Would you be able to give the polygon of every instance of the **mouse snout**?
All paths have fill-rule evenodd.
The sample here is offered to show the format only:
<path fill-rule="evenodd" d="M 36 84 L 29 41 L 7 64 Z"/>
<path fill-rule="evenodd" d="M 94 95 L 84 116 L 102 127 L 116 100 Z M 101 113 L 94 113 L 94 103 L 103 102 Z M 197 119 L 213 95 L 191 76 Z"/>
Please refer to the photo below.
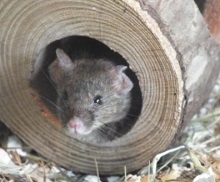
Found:
<path fill-rule="evenodd" d="M 72 134 L 78 134 L 85 135 L 90 133 L 90 129 L 88 129 L 85 125 L 83 121 L 80 117 L 76 117 L 77 116 L 73 117 L 73 118 L 69 120 L 67 130 L 68 128 L 68 131 Z"/>
<path fill-rule="evenodd" d="M 69 122 L 69 127 L 75 129 L 79 128 L 83 126 L 83 124 L 82 120 L 78 117 L 73 117 Z"/>

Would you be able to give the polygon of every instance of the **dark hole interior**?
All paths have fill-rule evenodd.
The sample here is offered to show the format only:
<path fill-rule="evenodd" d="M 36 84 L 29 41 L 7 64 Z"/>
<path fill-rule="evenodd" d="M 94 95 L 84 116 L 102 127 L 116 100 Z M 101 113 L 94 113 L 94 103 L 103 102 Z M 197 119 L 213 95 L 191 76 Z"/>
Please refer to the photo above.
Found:
<path fill-rule="evenodd" d="M 58 95 L 56 89 L 53 85 L 48 72 L 48 66 L 56 59 L 55 50 L 58 48 L 62 48 L 66 54 L 71 55 L 74 51 L 74 59 L 82 57 L 82 51 L 87 53 L 83 55 L 85 59 L 85 57 L 98 59 L 102 58 L 106 58 L 111 61 L 117 65 L 124 65 L 129 66 L 125 59 L 119 54 L 111 49 L 101 42 L 91 38 L 82 36 L 73 36 L 67 37 L 53 42 L 40 52 L 36 60 L 33 61 L 33 68 L 31 73 L 30 86 L 37 92 L 39 97 L 44 104 L 50 111 L 56 115 L 56 109 L 55 105 Z M 126 118 L 126 125 L 122 125 L 118 122 L 117 132 L 120 136 L 116 137 L 120 137 L 127 133 L 133 126 L 137 120 L 140 114 L 142 106 L 142 97 L 140 88 L 138 80 L 135 74 L 132 70 L 128 68 L 125 72 L 130 79 L 131 79 L 134 84 L 134 86 L 131 92 L 132 96 L 131 104 L 131 108 Z M 111 123 L 107 125 L 111 127 Z"/>
<path fill-rule="evenodd" d="M 198 7 L 201 13 L 205 12 L 204 11 L 206 0 L 194 0 Z"/>

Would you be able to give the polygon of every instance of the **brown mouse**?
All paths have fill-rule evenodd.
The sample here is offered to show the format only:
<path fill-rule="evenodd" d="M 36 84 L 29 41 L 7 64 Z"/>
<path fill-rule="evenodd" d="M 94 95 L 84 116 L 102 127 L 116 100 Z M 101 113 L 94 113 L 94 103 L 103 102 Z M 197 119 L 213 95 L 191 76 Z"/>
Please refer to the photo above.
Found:
<path fill-rule="evenodd" d="M 107 59 L 91 59 L 85 58 L 73 60 L 61 49 L 57 48 L 56 53 L 57 58 L 49 67 L 49 74 L 51 79 L 55 83 L 58 95 L 57 102 L 57 110 L 59 119 L 66 132 L 73 137 L 80 138 L 87 141 L 100 142 L 113 140 L 119 136 L 117 127 L 119 122 L 121 125 L 126 124 L 126 116 L 129 112 L 131 101 L 131 96 L 130 92 L 133 88 L 133 84 L 129 77 L 124 72 L 127 68 L 127 66 L 119 65 L 115 65 Z"/>

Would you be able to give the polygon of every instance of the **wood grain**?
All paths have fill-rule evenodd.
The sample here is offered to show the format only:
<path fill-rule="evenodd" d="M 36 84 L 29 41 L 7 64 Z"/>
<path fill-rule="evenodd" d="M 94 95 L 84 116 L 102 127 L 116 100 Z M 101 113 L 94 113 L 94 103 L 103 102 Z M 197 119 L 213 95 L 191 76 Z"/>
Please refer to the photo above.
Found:
<path fill-rule="evenodd" d="M 148 164 L 149 160 L 157 153 L 166 149 L 172 142 L 181 129 L 184 115 L 184 122 L 189 120 L 205 100 L 216 78 L 219 64 L 211 55 L 206 56 L 209 49 L 213 49 L 213 54 L 219 59 L 219 53 L 214 42 L 210 37 L 202 18 L 194 19 L 198 29 L 186 26 L 192 23 L 191 13 L 195 17 L 199 16 L 192 1 L 187 2 L 187 6 L 180 7 L 181 1 L 177 3 L 166 1 L 142 1 L 138 2 L 133 0 L 107 0 L 103 1 L 95 0 L 55 0 L 51 1 L 35 0 L 24 1 L 12 0 L 1 0 L 0 5 L 0 108 L 0 119 L 17 135 L 37 151 L 49 159 L 60 165 L 78 172 L 96 174 L 95 159 L 98 163 L 100 174 L 122 174 L 126 165 L 128 172 L 136 170 Z M 39 106 L 31 95 L 32 91 L 29 84 L 33 63 L 40 51 L 52 42 L 71 35 L 87 36 L 100 41 L 124 57 L 138 77 L 143 99 L 143 105 L 140 118 L 130 132 L 116 141 L 97 145 L 82 142 L 69 137 L 44 117 Z M 198 78 L 194 79 L 195 69 L 204 62 L 204 67 L 199 73 Z M 196 61 L 198 55 L 203 48 L 205 53 L 205 61 L 202 56 L 200 61 Z M 181 11 L 185 16 L 180 15 L 177 11 Z M 211 69 L 216 70 L 211 73 Z"/>

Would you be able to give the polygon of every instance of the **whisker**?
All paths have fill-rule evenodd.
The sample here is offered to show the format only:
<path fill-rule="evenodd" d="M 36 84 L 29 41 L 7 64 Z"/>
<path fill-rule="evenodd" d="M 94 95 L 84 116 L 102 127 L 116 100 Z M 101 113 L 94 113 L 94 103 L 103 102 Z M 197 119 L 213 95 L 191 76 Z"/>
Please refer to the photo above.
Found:
<path fill-rule="evenodd" d="M 108 139 L 113 138 L 117 137 L 116 136 L 116 133 L 118 133 L 117 135 L 121 136 L 121 134 L 117 132 L 115 131 L 108 133 L 110 132 L 106 133 L 106 130 L 103 128 L 99 128 L 98 131 L 95 131 L 98 133 L 102 135 L 102 136 L 106 136 Z"/>
<path fill-rule="evenodd" d="M 57 90 L 55 85 L 51 79 L 45 72 L 43 69 L 41 70 L 44 75 L 51 84 L 55 90 Z M 58 95 L 62 100 L 65 106 L 66 106 L 66 103 L 62 96 L 58 91 L 57 93 Z"/>
<path fill-rule="evenodd" d="M 99 130 L 105 134 L 106 134 L 105 128 L 106 129 L 113 131 L 113 132 L 115 132 L 110 135 L 113 136 L 116 134 L 122 135 L 122 133 L 121 133 L 116 130 L 115 130 L 108 126 L 104 125 L 100 127 Z M 109 132 L 108 134 L 110 134 Z"/>
<path fill-rule="evenodd" d="M 41 70 L 42 72 L 49 82 L 50 82 L 54 89 L 56 89 L 56 87 L 52 80 L 51 79 L 45 72 L 42 68 Z"/>
<path fill-rule="evenodd" d="M 39 95 L 40 97 L 54 106 L 62 112 L 64 111 L 58 106 L 50 100 L 47 98 L 41 95 Z"/>

